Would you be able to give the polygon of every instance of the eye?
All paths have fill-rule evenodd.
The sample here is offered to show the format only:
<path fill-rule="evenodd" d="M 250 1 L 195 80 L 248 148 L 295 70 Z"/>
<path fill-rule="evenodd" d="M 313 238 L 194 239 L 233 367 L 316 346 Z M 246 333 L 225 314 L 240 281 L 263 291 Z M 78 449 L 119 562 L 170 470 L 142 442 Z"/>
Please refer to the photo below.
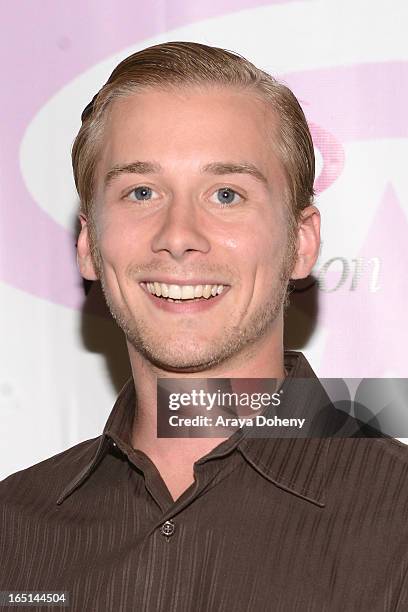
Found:
<path fill-rule="evenodd" d="M 217 198 L 217 202 L 223 205 L 230 205 L 237 204 L 243 199 L 241 195 L 231 188 L 227 187 L 224 187 L 219 189 L 213 194 L 212 199 L 214 196 Z"/>
<path fill-rule="evenodd" d="M 128 195 L 129 199 L 134 200 L 140 201 L 149 200 L 151 199 L 154 192 L 153 191 L 150 187 L 143 185 L 141 185 L 131 190 Z"/>

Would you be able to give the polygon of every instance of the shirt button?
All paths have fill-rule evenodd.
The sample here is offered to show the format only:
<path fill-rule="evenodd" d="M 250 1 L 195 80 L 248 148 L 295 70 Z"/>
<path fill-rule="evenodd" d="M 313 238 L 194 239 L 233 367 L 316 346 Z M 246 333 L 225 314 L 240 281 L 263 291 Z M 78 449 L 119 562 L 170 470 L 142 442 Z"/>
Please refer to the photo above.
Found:
<path fill-rule="evenodd" d="M 173 522 L 171 520 L 168 520 L 161 526 L 160 530 L 161 534 L 167 537 L 169 537 L 173 535 L 175 530 L 175 526 Z"/>

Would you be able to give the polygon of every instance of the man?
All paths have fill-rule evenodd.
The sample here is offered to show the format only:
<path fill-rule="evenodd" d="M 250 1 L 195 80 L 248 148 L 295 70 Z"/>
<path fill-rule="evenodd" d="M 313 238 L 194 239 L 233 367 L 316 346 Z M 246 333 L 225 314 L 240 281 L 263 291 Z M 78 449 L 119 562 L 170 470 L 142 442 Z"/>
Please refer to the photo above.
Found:
<path fill-rule="evenodd" d="M 72 610 L 233 611 L 280 610 L 284 611 L 407 610 L 407 449 L 392 439 L 271 438 L 251 436 L 246 426 L 223 438 L 158 438 L 157 433 L 157 378 L 275 379 L 286 394 L 281 410 L 296 405 L 307 414 L 315 411 L 316 394 L 295 391 L 297 378 L 317 379 L 302 354 L 283 351 L 283 314 L 289 278 L 304 278 L 311 272 L 319 250 L 319 212 L 313 204 L 314 156 L 310 134 L 301 107 L 288 89 L 238 55 L 195 43 L 171 42 L 140 51 L 123 61 L 83 113 L 83 123 L 73 147 L 74 174 L 81 202 L 78 262 L 83 278 L 101 282 L 108 306 L 125 334 L 133 376 L 121 392 L 102 435 L 6 479 L 0 486 L 2 505 L 0 590 L 67 592 Z"/>

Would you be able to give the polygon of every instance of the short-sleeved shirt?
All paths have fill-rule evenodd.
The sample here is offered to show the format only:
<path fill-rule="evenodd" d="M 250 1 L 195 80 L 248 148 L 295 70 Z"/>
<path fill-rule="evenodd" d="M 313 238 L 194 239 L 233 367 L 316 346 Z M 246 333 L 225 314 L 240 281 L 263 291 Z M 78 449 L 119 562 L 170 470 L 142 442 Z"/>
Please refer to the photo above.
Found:
<path fill-rule="evenodd" d="M 400 612 L 408 610 L 408 448 L 392 438 L 250 438 L 243 427 L 194 463 L 194 482 L 175 502 L 153 462 L 142 451 L 132 448 L 131 433 L 138 403 L 132 379 L 122 389 L 101 436 L 79 444 L 32 467 L 12 475 L 0 483 L 0 591 L 26 591 L 68 592 L 70 610 L 83 611 L 214 612 L 354 612 Z M 286 386 L 296 377 L 317 378 L 302 353 L 285 352 Z M 313 410 L 314 396 L 304 391 L 294 399 L 306 410 Z"/>

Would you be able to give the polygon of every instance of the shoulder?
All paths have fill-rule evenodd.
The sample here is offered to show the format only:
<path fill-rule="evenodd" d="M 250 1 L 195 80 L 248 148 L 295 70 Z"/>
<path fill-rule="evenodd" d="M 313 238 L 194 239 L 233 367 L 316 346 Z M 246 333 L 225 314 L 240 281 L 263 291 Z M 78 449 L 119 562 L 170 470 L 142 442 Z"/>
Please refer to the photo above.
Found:
<path fill-rule="evenodd" d="M 408 500 L 408 446 L 393 438 L 383 435 L 375 435 L 366 432 L 367 437 L 358 437 L 331 439 L 328 456 L 328 472 L 331 483 L 341 491 L 349 490 L 351 496 L 356 497 L 362 496 L 373 502 L 381 502 L 381 506 L 388 503 L 395 508 L 401 503 L 401 508 L 405 511 Z"/>
<path fill-rule="evenodd" d="M 28 504 L 41 498 L 55 501 L 67 485 L 74 478 L 90 463 L 97 452 L 101 437 L 99 437 L 84 441 L 30 467 L 17 472 L 0 482 L 0 504 Z"/>
<path fill-rule="evenodd" d="M 391 437 L 385 436 L 376 436 L 377 444 L 377 452 L 382 453 L 388 456 L 392 457 L 398 462 L 408 467 L 408 445 L 401 442 L 397 439 Z"/>

